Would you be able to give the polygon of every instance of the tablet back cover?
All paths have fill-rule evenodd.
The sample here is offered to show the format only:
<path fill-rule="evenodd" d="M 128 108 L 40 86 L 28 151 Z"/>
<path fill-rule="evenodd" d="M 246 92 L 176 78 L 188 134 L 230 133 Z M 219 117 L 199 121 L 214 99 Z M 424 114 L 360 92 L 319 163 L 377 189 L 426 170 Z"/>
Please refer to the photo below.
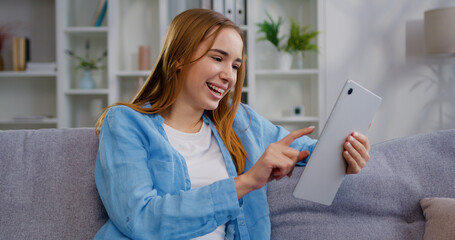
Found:
<path fill-rule="evenodd" d="M 345 175 L 346 169 L 346 162 L 342 155 L 346 139 L 351 133 L 355 131 L 363 133 L 367 130 L 376 112 L 382 101 L 382 99 L 352 80 L 348 80 L 345 84 L 331 113 L 326 123 L 304 171 L 293 193 L 294 197 L 320 203 L 326 205 L 331 205 Z"/>

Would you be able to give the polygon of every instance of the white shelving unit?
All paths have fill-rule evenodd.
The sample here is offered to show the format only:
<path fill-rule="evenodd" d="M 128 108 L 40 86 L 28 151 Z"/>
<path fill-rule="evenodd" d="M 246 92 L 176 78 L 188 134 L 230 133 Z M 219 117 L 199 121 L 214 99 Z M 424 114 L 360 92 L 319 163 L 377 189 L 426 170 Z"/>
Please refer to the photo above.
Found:
<path fill-rule="evenodd" d="M 54 128 L 57 126 L 56 113 L 56 72 L 21 72 L 5 71 L 0 73 L 0 130 L 14 129 Z"/>
<path fill-rule="evenodd" d="M 58 82 L 58 128 L 83 127 L 93 127 L 101 109 L 107 106 L 111 88 L 108 82 L 109 60 L 108 58 L 100 64 L 105 67 L 99 70 L 92 71 L 92 75 L 96 85 L 95 89 L 77 89 L 78 82 L 82 77 L 82 70 L 76 71 L 74 67 L 76 63 L 74 59 L 65 53 L 66 50 L 71 50 L 77 55 L 84 56 L 86 52 L 85 48 L 87 39 L 90 43 L 90 56 L 96 58 L 102 55 L 103 51 L 108 50 L 108 35 L 110 31 L 110 27 L 107 23 L 110 15 L 109 10 L 106 13 L 102 26 L 97 27 L 91 26 L 99 1 L 83 0 L 56 0 L 56 19 L 57 53 L 58 72 L 57 76 Z"/>
<path fill-rule="evenodd" d="M 325 101 L 324 95 L 325 91 L 324 52 L 324 38 L 320 36 L 316 39 L 319 47 L 319 53 L 306 53 L 302 63 L 303 67 L 298 68 L 294 66 L 288 70 L 280 70 L 274 61 L 277 52 L 270 43 L 263 41 L 259 42 L 255 40 L 259 37 L 256 24 L 264 21 L 267 11 L 275 20 L 282 16 L 284 23 L 280 30 L 284 32 L 279 35 L 286 34 L 289 27 L 289 17 L 293 18 L 302 26 L 310 26 L 310 30 L 316 30 L 323 34 L 324 19 L 322 12 L 325 2 L 324 0 L 308 0 L 304 1 L 290 0 L 271 1 L 259 0 L 250 0 L 248 4 L 248 47 L 248 54 L 249 104 L 261 114 L 276 124 L 281 125 L 291 130 L 309 126 L 316 126 L 316 131 L 312 134 L 312 138 L 318 136 L 325 121 Z M 304 112 L 299 115 L 292 114 L 295 107 Z"/>
<path fill-rule="evenodd" d="M 28 37 L 30 41 L 30 58 L 31 62 L 55 62 L 55 18 L 53 4 L 53 0 L 44 0 L 40 1 L 26 0 L 20 1 L 0 1 L 0 24 L 12 24 L 13 27 L 10 38 L 3 42 L 3 47 L 1 53 L 4 63 L 4 71 L 0 71 L 0 130 L 15 129 L 57 128 L 56 93 L 56 77 L 57 75 L 55 71 L 44 71 L 34 72 L 28 71 L 16 72 L 12 71 L 12 37 Z M 30 8 L 40 12 L 38 14 L 30 14 Z M 33 28 L 39 25 L 39 29 Z"/>
<path fill-rule="evenodd" d="M 0 85 L 6 79 L 14 79 L 15 83 L 23 81 L 32 86 L 23 93 L 33 92 L 32 97 L 44 99 L 45 107 L 37 112 L 28 107 L 18 112 L 3 114 L 0 118 L 0 129 L 23 128 L 29 125 L 34 128 L 49 127 L 67 128 L 72 127 L 93 127 L 102 109 L 111 104 L 121 101 L 130 101 L 137 89 L 139 80 L 145 80 L 151 70 L 138 70 L 138 50 L 140 45 L 151 46 L 151 69 L 160 52 L 168 26 L 174 16 L 189 8 L 200 7 L 201 0 L 109 0 L 108 7 L 102 26 L 98 27 L 90 26 L 99 2 L 91 0 L 46 0 L 55 4 L 56 44 L 56 60 L 58 67 L 58 72 L 0 72 Z M 242 101 L 246 102 L 274 123 L 283 125 L 291 130 L 312 125 L 316 126 L 319 132 L 322 124 L 325 120 L 324 107 L 325 78 L 323 69 L 324 65 L 324 38 L 318 36 L 319 53 L 308 54 L 303 63 L 303 69 L 278 70 L 274 63 L 273 47 L 266 42 L 257 42 L 258 35 L 256 24 L 264 20 L 266 11 L 276 19 L 281 15 L 286 22 L 288 16 L 292 17 L 303 26 L 310 25 L 312 30 L 317 30 L 324 34 L 322 12 L 324 0 L 246 0 L 246 23 L 239 27 L 246 32 L 247 60 L 247 75 L 243 90 Z M 97 88 L 90 90 L 77 89 L 77 84 L 83 73 L 74 69 L 75 61 L 65 53 L 66 48 L 80 55 L 85 54 L 85 41 L 90 40 L 90 56 L 99 56 L 107 49 L 108 55 L 103 64 L 105 68 L 92 72 Z M 22 122 L 13 120 L 15 116 L 33 116 L 45 115 L 50 117 L 40 121 Z M 289 114 L 296 105 L 304 109 L 304 114 L 297 116 Z M 11 107 L 7 107 L 0 102 L 0 111 L 11 111 Z M 40 88 L 35 85 L 43 85 L 47 89 L 38 93 Z M 5 86 L 11 85 L 11 80 Z M 283 29 L 289 27 L 284 24 Z"/>

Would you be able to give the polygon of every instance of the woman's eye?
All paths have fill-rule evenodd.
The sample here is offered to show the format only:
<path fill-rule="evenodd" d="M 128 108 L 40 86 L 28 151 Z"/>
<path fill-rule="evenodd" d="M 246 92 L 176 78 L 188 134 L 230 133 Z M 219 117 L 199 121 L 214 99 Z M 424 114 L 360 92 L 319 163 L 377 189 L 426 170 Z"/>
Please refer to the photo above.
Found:
<path fill-rule="evenodd" d="M 234 65 L 232 66 L 234 70 L 238 70 L 239 68 L 239 66 L 238 65 Z"/>
<path fill-rule="evenodd" d="M 222 59 L 219 57 L 211 57 L 216 61 L 221 62 Z"/>

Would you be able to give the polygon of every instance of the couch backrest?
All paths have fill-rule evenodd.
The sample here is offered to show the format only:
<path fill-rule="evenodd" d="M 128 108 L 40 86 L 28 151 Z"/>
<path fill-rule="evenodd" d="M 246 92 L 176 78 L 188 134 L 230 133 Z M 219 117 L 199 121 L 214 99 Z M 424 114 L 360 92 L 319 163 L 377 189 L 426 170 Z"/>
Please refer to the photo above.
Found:
<path fill-rule="evenodd" d="M 424 228 L 424 219 L 418 201 L 424 197 L 455 197 L 455 129 L 387 141 L 373 146 L 371 152 L 371 159 L 366 168 L 359 174 L 346 177 L 332 205 L 328 207 L 292 198 L 292 192 L 303 168 L 295 169 L 293 176 L 269 184 L 268 189 L 272 228 L 272 239 L 422 239 Z M 91 239 L 108 218 L 98 195 L 94 181 L 94 170 L 98 139 L 94 134 L 94 128 L 80 128 L 76 129 L 61 129 L 0 131 L 0 239 Z"/>
<path fill-rule="evenodd" d="M 455 129 L 418 135 L 383 142 L 372 146 L 371 157 L 365 169 L 359 175 L 350 175 L 345 178 L 331 207 L 293 198 L 292 192 L 303 170 L 302 168 L 295 169 L 293 176 L 282 181 L 271 182 L 268 187 L 268 195 L 271 212 L 272 230 L 272 239 L 411 239 L 423 239 L 424 227 L 424 218 L 419 203 L 420 199 L 427 197 L 455 197 Z"/>
<path fill-rule="evenodd" d="M 93 128 L 80 128 L 78 129 L 61 129 L 0 131 L 0 234 L 2 239 L 91 239 L 108 218 L 98 195 L 94 181 L 94 170 L 98 141 Z"/>

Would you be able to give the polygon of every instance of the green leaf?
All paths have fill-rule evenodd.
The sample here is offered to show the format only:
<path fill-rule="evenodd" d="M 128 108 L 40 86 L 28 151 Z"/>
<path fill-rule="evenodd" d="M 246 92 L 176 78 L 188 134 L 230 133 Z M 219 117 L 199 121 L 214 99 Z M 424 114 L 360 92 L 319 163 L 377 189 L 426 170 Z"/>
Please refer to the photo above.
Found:
<path fill-rule="evenodd" d="M 301 27 L 293 18 L 289 18 L 291 22 L 291 26 L 289 32 L 289 37 L 285 48 L 287 52 L 293 52 L 318 51 L 318 46 L 310 42 L 318 36 L 319 32 L 315 31 L 309 31 L 309 26 Z"/>
<path fill-rule="evenodd" d="M 255 24 L 259 27 L 258 32 L 258 33 L 262 33 L 266 36 L 264 36 L 257 38 L 257 41 L 264 41 L 264 40 L 268 41 L 278 49 L 276 50 L 280 50 L 280 41 L 283 40 L 279 38 L 279 29 L 283 21 L 281 17 L 280 16 L 276 22 L 270 15 L 267 11 L 266 13 L 268 20 L 266 18 L 263 23 L 259 23 Z"/>

